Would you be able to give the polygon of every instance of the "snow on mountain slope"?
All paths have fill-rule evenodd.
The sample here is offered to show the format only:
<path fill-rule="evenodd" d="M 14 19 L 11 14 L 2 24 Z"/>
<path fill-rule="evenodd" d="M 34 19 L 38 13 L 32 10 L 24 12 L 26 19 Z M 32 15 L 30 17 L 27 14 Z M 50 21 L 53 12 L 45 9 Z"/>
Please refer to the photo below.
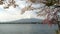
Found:
<path fill-rule="evenodd" d="M 24 12 L 26 13 L 22 14 L 21 13 L 21 9 L 25 7 L 25 6 L 29 6 L 30 4 L 31 3 L 26 3 L 26 0 L 17 0 L 19 1 L 15 0 L 17 2 L 15 3 L 19 5 L 19 6 L 15 8 L 14 8 L 11 6 L 7 9 L 2 8 L 4 7 L 4 5 L 0 5 L 0 22 L 6 22 L 13 21 L 21 19 L 26 19 L 35 18 L 40 19 L 44 19 L 46 18 L 42 16 L 38 17 L 37 16 L 36 12 L 40 10 L 29 10 Z M 33 4 L 32 7 L 39 8 L 44 7 L 42 6 L 46 6 L 45 5 L 41 3 L 42 4 Z"/>

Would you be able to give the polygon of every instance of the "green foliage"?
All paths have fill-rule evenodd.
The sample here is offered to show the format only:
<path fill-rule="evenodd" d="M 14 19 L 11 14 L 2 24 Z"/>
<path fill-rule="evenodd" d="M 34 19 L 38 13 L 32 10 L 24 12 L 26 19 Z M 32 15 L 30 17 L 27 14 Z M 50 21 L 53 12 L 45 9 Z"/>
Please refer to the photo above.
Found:
<path fill-rule="evenodd" d="M 58 0 L 46 0 L 46 3 L 44 3 L 48 6 L 51 6 L 55 4 L 56 3 L 58 3 Z"/>

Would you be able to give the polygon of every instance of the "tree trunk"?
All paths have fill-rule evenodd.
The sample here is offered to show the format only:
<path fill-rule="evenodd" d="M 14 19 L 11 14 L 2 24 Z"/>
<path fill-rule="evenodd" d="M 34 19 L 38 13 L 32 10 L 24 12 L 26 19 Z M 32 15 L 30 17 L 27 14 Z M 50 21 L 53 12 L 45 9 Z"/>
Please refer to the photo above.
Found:
<path fill-rule="evenodd" d="M 58 21 L 57 25 L 58 23 L 58 27 L 59 29 L 58 30 L 60 31 L 60 21 Z"/>

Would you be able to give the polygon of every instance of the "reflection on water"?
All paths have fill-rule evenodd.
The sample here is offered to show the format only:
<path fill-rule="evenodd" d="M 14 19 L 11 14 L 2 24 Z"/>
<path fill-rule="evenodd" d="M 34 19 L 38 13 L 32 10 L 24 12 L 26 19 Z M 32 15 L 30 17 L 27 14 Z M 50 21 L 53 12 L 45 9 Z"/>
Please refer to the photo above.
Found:
<path fill-rule="evenodd" d="M 55 34 L 55 30 L 59 29 L 58 28 L 57 23 L 55 26 L 53 23 L 52 27 L 51 27 L 46 24 L 0 24 L 0 34 Z"/>

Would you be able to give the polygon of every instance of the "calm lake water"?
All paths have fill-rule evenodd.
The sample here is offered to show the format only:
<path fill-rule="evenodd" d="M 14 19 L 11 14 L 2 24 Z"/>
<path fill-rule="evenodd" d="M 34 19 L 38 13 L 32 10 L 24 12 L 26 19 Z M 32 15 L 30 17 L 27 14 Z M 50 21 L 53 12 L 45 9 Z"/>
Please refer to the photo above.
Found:
<path fill-rule="evenodd" d="M 55 26 L 54 23 L 51 27 L 49 26 L 47 25 L 49 24 L 0 24 L 0 34 L 57 34 L 55 32 L 58 28 L 57 23 Z"/>

